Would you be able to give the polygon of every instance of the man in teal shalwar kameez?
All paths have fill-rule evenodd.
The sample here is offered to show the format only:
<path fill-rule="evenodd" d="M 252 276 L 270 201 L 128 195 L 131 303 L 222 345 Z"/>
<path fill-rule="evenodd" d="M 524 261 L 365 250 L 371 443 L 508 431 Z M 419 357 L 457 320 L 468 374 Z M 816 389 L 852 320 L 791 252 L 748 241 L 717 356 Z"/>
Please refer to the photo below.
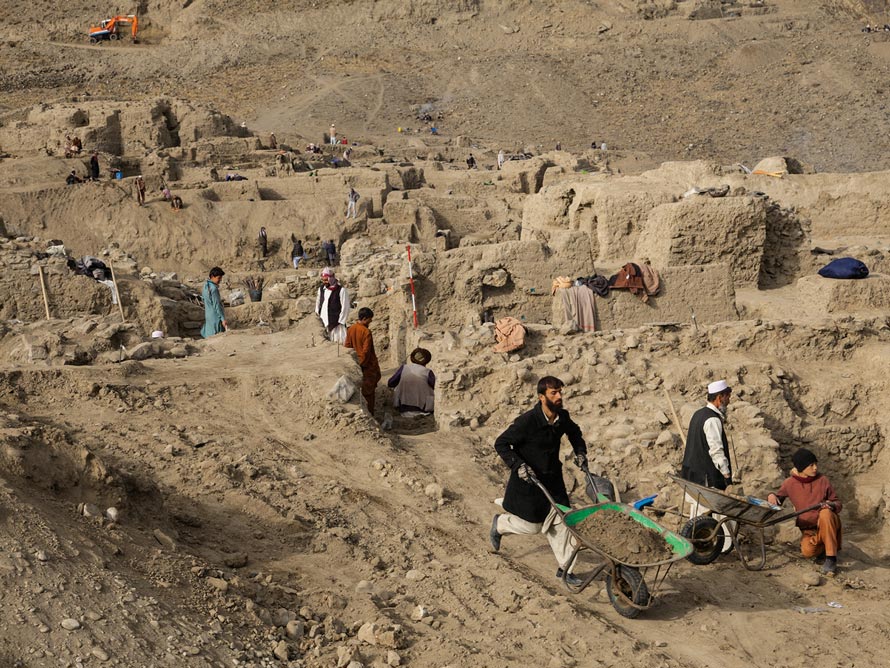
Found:
<path fill-rule="evenodd" d="M 202 337 L 207 338 L 227 330 L 227 325 L 218 286 L 224 274 L 223 270 L 217 266 L 209 271 L 209 276 L 204 285 L 202 295 L 205 308 L 205 323 L 201 330 Z"/>

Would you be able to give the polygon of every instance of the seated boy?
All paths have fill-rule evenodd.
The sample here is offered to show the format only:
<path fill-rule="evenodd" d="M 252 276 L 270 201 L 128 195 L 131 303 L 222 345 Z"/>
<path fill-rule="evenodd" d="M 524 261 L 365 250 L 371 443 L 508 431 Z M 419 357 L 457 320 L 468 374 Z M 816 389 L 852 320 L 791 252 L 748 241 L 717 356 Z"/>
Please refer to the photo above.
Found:
<path fill-rule="evenodd" d="M 785 480 L 777 492 L 768 496 L 767 500 L 772 504 L 781 505 L 788 497 L 797 511 L 819 504 L 820 506 L 797 517 L 796 523 L 803 533 L 801 541 L 801 552 L 805 558 L 817 557 L 824 552 L 825 558 L 821 573 L 832 578 L 836 574 L 837 564 L 837 553 L 841 546 L 841 523 L 838 514 L 843 507 L 827 478 L 818 473 L 817 457 L 807 448 L 800 448 L 792 456 L 793 466 L 790 477 Z"/>

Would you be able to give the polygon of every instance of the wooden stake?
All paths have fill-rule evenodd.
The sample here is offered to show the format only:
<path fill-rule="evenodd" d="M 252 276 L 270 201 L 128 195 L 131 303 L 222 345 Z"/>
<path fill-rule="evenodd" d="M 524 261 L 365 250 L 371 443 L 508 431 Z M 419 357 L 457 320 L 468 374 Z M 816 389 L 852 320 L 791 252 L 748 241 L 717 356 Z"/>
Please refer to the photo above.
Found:
<path fill-rule="evenodd" d="M 672 400 L 669 394 L 664 386 L 662 386 L 663 391 L 669 403 L 674 422 L 684 446 L 685 447 L 686 443 L 686 439 L 677 414 Z"/>
<path fill-rule="evenodd" d="M 122 296 L 117 283 L 113 266 L 113 264 L 109 258 L 108 266 L 111 272 L 114 288 L 117 298 L 117 303 L 122 320 L 122 322 L 126 322 L 126 318 L 123 310 L 122 303 Z"/>
<path fill-rule="evenodd" d="M 47 293 L 44 278 L 43 269 L 42 265 L 38 264 L 38 268 L 39 280 L 44 304 L 45 308 L 45 316 L 47 320 L 51 319 Z"/>

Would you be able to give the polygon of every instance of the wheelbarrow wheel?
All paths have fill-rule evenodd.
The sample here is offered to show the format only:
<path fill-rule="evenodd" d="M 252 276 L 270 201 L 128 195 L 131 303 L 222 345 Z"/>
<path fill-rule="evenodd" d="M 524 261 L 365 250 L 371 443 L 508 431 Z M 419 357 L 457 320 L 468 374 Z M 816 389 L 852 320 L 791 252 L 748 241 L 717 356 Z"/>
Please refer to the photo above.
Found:
<path fill-rule="evenodd" d="M 641 574 L 637 568 L 623 565 L 619 565 L 616 570 L 616 575 L 614 579 L 611 573 L 606 577 L 606 588 L 609 599 L 616 611 L 624 617 L 632 619 L 637 617 L 650 602 L 650 594 Z"/>
<path fill-rule="evenodd" d="M 688 561 L 697 565 L 706 565 L 712 563 L 721 553 L 724 542 L 724 536 L 717 530 L 718 522 L 713 517 L 705 516 L 699 516 L 689 520 L 681 529 L 680 534 L 691 542 L 693 546 L 693 552 L 686 557 Z"/>

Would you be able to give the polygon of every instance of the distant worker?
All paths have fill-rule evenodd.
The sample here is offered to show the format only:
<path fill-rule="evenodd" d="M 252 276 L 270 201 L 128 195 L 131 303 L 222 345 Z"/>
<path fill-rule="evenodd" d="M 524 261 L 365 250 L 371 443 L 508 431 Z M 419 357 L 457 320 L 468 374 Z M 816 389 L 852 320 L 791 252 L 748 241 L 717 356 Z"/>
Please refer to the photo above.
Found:
<path fill-rule="evenodd" d="M 181 210 L 183 206 L 183 202 L 180 196 L 176 195 L 170 199 L 171 208 L 175 211 Z"/>
<path fill-rule="evenodd" d="M 322 250 L 326 253 L 327 261 L 330 265 L 337 265 L 337 250 L 335 242 L 332 239 L 322 243 Z"/>
<path fill-rule="evenodd" d="M 320 256 L 322 261 L 330 265 L 334 265 L 333 264 L 330 259 L 331 255 L 329 251 L 329 244 L 327 240 L 322 240 L 320 244 Z"/>
<path fill-rule="evenodd" d="M 330 145 L 337 145 L 337 133 L 334 122 L 329 127 L 329 141 Z"/>
<path fill-rule="evenodd" d="M 66 185 L 71 185 L 84 182 L 83 180 L 76 175 L 76 170 L 72 169 L 70 173 L 66 178 Z"/>
<path fill-rule="evenodd" d="M 209 273 L 209 277 L 205 282 L 202 293 L 205 310 L 205 322 L 201 330 L 202 337 L 207 338 L 227 330 L 227 325 L 218 286 L 224 273 L 220 267 L 213 267 Z"/>
<path fill-rule="evenodd" d="M 348 328 L 344 346 L 355 349 L 363 376 L 361 392 L 367 404 L 369 411 L 373 418 L 375 406 L 375 394 L 377 385 L 381 377 L 379 362 L 375 352 L 372 334 L 369 327 L 374 315 L 370 308 L 364 307 L 358 311 L 358 321 Z"/>
<path fill-rule="evenodd" d="M 718 380 L 707 385 L 707 405 L 694 413 L 689 424 L 684 455 L 680 477 L 702 486 L 724 490 L 732 483 L 732 473 L 728 443 L 724 428 L 724 423 L 732 392 L 725 380 Z M 687 494 L 686 501 L 690 506 L 690 518 L 700 515 L 701 504 Z M 725 524 L 720 526 L 724 537 L 724 552 L 729 551 L 732 542 Z"/>
<path fill-rule="evenodd" d="M 342 341 L 345 337 L 345 326 L 351 307 L 349 294 L 346 288 L 340 285 L 335 276 L 334 270 L 330 267 L 325 267 L 320 274 L 322 283 L 319 288 L 316 301 L 316 313 L 320 318 L 331 340 L 338 340 Z M 342 326 L 343 332 L 337 331 L 338 326 Z"/>
<path fill-rule="evenodd" d="M 497 160 L 497 170 L 501 170 L 505 162 L 505 154 L 503 150 L 498 151 Z"/>
<path fill-rule="evenodd" d="M 288 159 L 287 153 L 283 150 L 279 150 L 275 157 L 275 161 L 276 165 L 275 170 L 277 176 L 281 177 L 292 172 L 293 170 L 293 166 L 292 161 Z"/>
<path fill-rule="evenodd" d="M 302 244 L 302 240 L 296 239 L 294 242 L 291 255 L 294 269 L 298 269 L 299 264 L 301 260 L 305 259 L 305 251 Z"/>
<path fill-rule="evenodd" d="M 470 154 L 466 161 L 467 167 L 469 169 L 476 169 L 477 167 L 477 163 L 475 157 L 471 154 Z"/>
<path fill-rule="evenodd" d="M 145 202 L 145 197 L 146 187 L 145 182 L 142 175 L 138 175 L 134 181 L 134 186 L 136 193 L 136 195 L 139 206 L 143 206 Z"/>
<path fill-rule="evenodd" d="M 558 141 L 555 146 L 555 150 L 557 151 L 561 151 L 562 149 L 561 142 Z"/>
<path fill-rule="evenodd" d="M 408 363 L 402 364 L 394 374 L 388 379 L 387 385 L 394 390 L 393 406 L 401 413 L 434 413 L 434 399 L 435 377 L 433 371 L 426 368 L 431 360 L 431 352 L 423 348 L 416 348 L 411 352 Z"/>
<path fill-rule="evenodd" d="M 796 524 L 803 533 L 800 545 L 802 555 L 806 558 L 818 557 L 824 552 L 825 558 L 821 570 L 824 575 L 832 577 L 837 573 L 837 554 L 841 546 L 842 530 L 839 515 L 842 505 L 828 479 L 818 472 L 818 467 L 816 455 L 806 448 L 799 448 L 791 456 L 793 467 L 788 477 L 776 493 L 768 495 L 767 499 L 770 504 L 781 505 L 787 497 L 798 512 L 816 505 L 820 506 L 797 517 Z"/>
<path fill-rule="evenodd" d="M 258 243 L 263 258 L 267 257 L 268 251 L 268 241 L 266 229 L 263 225 L 260 230 L 258 237 Z"/>
<path fill-rule="evenodd" d="M 352 147 L 350 145 L 344 152 L 343 157 L 344 161 L 348 162 L 352 159 L 351 158 L 353 151 Z"/>
<path fill-rule="evenodd" d="M 269 143 L 270 145 L 270 149 L 275 150 L 278 148 L 278 144 L 276 136 L 274 132 L 273 132 L 271 133 L 270 134 L 270 139 Z"/>
<path fill-rule="evenodd" d="M 356 213 L 357 203 L 360 198 L 359 193 L 353 188 L 351 186 L 348 195 L 348 203 L 346 215 L 347 218 L 350 217 L 350 212 L 353 219 L 356 217 Z"/>
<path fill-rule="evenodd" d="M 93 181 L 98 181 L 100 172 L 99 163 L 98 153 L 95 151 L 93 151 L 90 158 L 90 179 Z"/>
<path fill-rule="evenodd" d="M 571 534 L 544 494 L 533 481 L 533 476 L 545 487 L 557 503 L 568 506 L 569 500 L 563 477 L 561 460 L 559 454 L 561 437 L 567 435 L 574 452 L 574 464 L 583 470 L 587 469 L 587 447 L 580 428 L 563 408 L 562 391 L 564 383 L 554 376 L 545 376 L 539 380 L 537 386 L 538 404 L 531 410 L 518 417 L 495 441 L 494 448 L 511 471 L 503 501 L 504 513 L 494 515 L 489 535 L 492 551 L 499 551 L 503 535 L 545 533 L 559 567 L 555 575 L 571 586 L 579 586 L 583 580 L 572 573 L 573 564 L 568 562 L 575 548 Z"/>

